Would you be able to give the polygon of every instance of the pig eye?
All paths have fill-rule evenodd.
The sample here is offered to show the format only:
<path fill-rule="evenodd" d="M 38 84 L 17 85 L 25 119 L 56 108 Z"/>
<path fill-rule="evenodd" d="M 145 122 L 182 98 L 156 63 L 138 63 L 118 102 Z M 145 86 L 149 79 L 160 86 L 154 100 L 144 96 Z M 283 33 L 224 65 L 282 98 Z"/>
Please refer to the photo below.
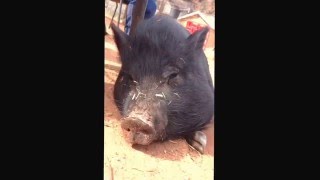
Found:
<path fill-rule="evenodd" d="M 172 86 L 173 86 L 177 85 L 177 81 L 176 77 L 178 76 L 178 73 L 172 73 L 168 78 L 168 79 L 167 83 Z"/>
<path fill-rule="evenodd" d="M 175 78 L 178 74 L 179 73 L 174 73 L 172 74 L 167 78 L 171 79 Z"/>

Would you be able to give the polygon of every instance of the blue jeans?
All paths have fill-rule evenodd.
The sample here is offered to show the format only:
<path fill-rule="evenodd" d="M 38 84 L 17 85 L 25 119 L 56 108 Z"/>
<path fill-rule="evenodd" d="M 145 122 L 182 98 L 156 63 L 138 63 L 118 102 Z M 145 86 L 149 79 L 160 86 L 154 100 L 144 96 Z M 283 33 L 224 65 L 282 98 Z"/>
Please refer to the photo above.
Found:
<path fill-rule="evenodd" d="M 136 0 L 128 0 L 129 2 L 127 10 L 127 15 L 125 27 L 125 31 L 128 35 L 129 34 L 132 22 L 132 19 L 133 9 L 136 3 Z M 148 19 L 155 15 L 155 14 L 157 7 L 156 0 L 148 0 L 146 8 L 146 13 L 145 11 L 144 19 Z"/>

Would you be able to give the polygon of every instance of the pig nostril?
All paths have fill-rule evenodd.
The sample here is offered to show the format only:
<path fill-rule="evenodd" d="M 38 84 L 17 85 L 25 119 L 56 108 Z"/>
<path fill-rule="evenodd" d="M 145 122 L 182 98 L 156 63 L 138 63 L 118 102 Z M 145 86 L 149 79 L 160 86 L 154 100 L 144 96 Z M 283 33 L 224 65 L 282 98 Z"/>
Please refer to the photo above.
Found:
<path fill-rule="evenodd" d="M 129 128 L 125 129 L 129 132 L 130 132 L 130 129 Z"/>

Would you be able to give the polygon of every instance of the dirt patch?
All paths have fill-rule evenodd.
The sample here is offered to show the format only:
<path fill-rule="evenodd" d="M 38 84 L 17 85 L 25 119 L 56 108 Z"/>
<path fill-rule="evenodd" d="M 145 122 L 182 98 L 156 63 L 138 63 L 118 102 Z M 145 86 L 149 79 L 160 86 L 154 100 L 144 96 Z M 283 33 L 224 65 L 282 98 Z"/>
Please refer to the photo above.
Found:
<path fill-rule="evenodd" d="M 105 69 L 105 115 L 105 150 L 104 154 L 105 160 L 105 166 L 104 173 L 105 179 L 122 179 L 126 180 L 135 179 L 203 179 L 212 179 L 214 166 L 213 163 L 213 125 L 206 133 L 208 137 L 208 145 L 203 156 L 189 146 L 184 139 L 154 143 L 148 146 L 133 146 L 129 144 L 124 140 L 119 120 L 121 117 L 113 101 L 113 86 L 118 73 L 115 70 Z"/>

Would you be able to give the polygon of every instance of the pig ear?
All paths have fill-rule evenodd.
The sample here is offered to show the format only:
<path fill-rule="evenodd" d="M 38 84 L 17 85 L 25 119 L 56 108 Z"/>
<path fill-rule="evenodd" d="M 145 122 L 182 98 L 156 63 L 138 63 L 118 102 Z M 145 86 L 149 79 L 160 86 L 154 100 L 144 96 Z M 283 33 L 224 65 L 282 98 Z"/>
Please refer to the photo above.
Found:
<path fill-rule="evenodd" d="M 196 49 L 202 49 L 208 32 L 210 28 L 206 27 L 204 28 L 203 28 L 197 31 L 190 35 L 187 39 L 187 45 L 189 48 Z"/>
<path fill-rule="evenodd" d="M 120 53 L 126 50 L 126 49 L 129 45 L 129 36 L 118 28 L 115 24 L 112 23 L 111 26 L 112 31 L 113 31 L 116 44 L 118 49 Z"/>

